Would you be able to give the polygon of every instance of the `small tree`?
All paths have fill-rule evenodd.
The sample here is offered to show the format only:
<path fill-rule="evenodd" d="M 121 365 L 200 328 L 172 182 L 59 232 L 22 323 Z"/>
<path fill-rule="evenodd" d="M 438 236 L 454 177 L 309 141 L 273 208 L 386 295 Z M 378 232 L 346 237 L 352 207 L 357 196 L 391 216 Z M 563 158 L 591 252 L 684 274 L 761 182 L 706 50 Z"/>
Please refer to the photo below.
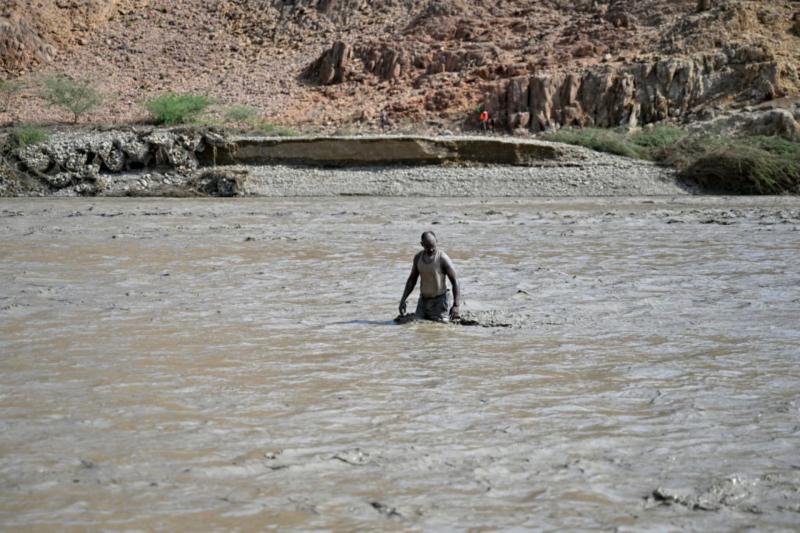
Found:
<path fill-rule="evenodd" d="M 40 95 L 49 105 L 69 111 L 73 114 L 73 122 L 77 123 L 80 117 L 84 114 L 97 107 L 102 101 L 102 95 L 94 88 L 89 80 L 75 80 L 67 76 L 52 76 L 44 80 Z"/>

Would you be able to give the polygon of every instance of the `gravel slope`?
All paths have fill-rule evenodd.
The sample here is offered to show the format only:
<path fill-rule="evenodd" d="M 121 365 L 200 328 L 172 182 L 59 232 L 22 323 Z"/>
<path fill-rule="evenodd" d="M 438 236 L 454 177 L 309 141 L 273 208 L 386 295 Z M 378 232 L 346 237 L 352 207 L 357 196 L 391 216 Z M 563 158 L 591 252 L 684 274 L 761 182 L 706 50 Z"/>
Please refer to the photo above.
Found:
<path fill-rule="evenodd" d="M 496 165 L 442 166 L 402 166 L 335 169 L 281 165 L 245 167 L 241 166 L 219 167 L 223 170 L 249 172 L 244 188 L 247 194 L 259 196 L 329 196 L 344 195 L 411 196 L 509 197 L 522 196 L 562 197 L 579 196 L 640 196 L 685 195 L 693 192 L 678 181 L 673 169 L 661 167 L 651 163 L 578 149 L 574 159 L 527 167 Z"/>

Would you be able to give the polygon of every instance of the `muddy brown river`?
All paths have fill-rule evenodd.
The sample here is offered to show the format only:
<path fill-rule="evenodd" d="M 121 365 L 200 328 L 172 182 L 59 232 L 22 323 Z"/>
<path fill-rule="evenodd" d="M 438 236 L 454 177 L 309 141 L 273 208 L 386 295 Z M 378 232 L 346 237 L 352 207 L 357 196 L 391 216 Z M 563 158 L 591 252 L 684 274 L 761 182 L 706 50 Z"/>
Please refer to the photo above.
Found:
<path fill-rule="evenodd" d="M 138 200 L 112 199 L 0 200 L 0 526 L 4 531 L 125 530 L 485 530 L 489 529 L 662 531 L 795 530 L 800 526 L 800 204 L 798 198 L 457 199 L 352 197 L 337 199 Z M 463 285 L 464 311 L 486 327 L 392 322 L 421 232 L 432 228 L 455 264 Z"/>

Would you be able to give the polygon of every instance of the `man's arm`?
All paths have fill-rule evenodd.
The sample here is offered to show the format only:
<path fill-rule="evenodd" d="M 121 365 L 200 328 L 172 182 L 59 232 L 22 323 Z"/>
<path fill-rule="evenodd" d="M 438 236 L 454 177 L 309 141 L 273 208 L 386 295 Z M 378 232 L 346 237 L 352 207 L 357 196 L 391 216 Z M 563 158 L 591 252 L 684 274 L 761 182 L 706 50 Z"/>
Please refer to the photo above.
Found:
<path fill-rule="evenodd" d="M 419 254 L 417 254 L 414 258 L 411 272 L 407 280 L 403 294 L 399 306 L 399 311 L 400 315 L 405 315 L 406 311 L 406 300 L 413 290 L 416 285 L 419 275 L 417 267 L 417 258 Z"/>
<path fill-rule="evenodd" d="M 460 306 L 460 289 L 454 267 L 449 257 L 445 256 L 443 259 L 443 269 L 451 284 L 454 296 L 453 305 L 450 310 L 450 318 L 453 319 L 459 318 Z"/>

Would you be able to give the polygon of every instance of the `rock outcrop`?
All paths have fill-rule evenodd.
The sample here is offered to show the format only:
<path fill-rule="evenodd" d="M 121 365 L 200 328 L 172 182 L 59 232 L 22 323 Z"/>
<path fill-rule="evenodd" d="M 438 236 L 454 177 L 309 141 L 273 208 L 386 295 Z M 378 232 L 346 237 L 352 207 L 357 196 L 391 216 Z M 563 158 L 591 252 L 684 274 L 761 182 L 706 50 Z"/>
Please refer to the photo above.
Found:
<path fill-rule="evenodd" d="M 324 52 L 319 59 L 312 64 L 306 71 L 306 76 L 312 79 L 322 85 L 341 83 L 345 79 L 348 69 L 348 64 L 352 57 L 352 48 L 344 42 L 338 41 L 329 49 Z"/>
<path fill-rule="evenodd" d="M 352 92 L 354 85 L 393 81 L 398 87 L 407 84 L 426 92 L 418 101 L 426 112 L 445 113 L 454 108 L 468 110 L 481 102 L 472 100 L 473 89 L 483 84 L 483 105 L 495 117 L 495 124 L 514 130 L 541 131 L 566 125 L 603 127 L 641 124 L 688 117 L 707 105 L 726 106 L 736 101 L 751 104 L 797 92 L 800 80 L 790 46 L 793 22 L 785 20 L 788 7 L 727 0 L 701 6 L 694 2 L 679 2 L 647 10 L 627 0 L 580 3 L 567 21 L 561 21 L 563 32 L 556 38 L 540 28 L 553 20 L 543 11 L 534 16 L 520 5 L 512 14 L 512 19 L 494 18 L 496 25 L 485 25 L 483 6 L 444 0 L 430 3 L 390 42 L 373 38 L 337 42 L 313 63 L 311 79 L 325 85 L 344 85 Z M 650 39 L 634 45 L 631 55 L 611 44 L 610 33 L 634 42 L 636 37 Z M 408 113 L 414 105 L 393 105 L 390 110 Z M 516 34 L 532 36 L 527 45 L 511 37 Z M 663 25 L 659 36 L 649 32 Z M 331 87 L 324 94 L 336 94 Z"/>
<path fill-rule="evenodd" d="M 495 46 L 477 43 L 470 43 L 461 48 L 453 50 L 445 50 L 440 47 L 426 47 L 397 44 L 371 43 L 352 45 L 338 40 L 305 70 L 304 76 L 312 81 L 321 85 L 339 84 L 349 81 L 361 81 L 364 74 L 371 74 L 382 80 L 396 80 L 406 77 L 414 78 L 445 73 L 456 73 L 486 66 L 500 55 Z"/>
<path fill-rule="evenodd" d="M 502 99 L 509 85 L 511 105 L 497 107 L 504 125 L 523 130 L 537 127 L 537 110 L 523 98 L 531 89 L 530 78 L 541 78 L 539 91 L 563 91 L 568 98 L 573 87 L 604 92 L 594 98 L 622 108 L 606 111 L 611 124 L 631 110 L 625 98 L 640 100 L 639 120 L 651 106 L 655 117 L 664 111 L 661 99 L 648 105 L 640 87 L 655 86 L 647 77 L 655 64 L 693 62 L 691 75 L 718 88 L 714 77 L 726 75 L 717 58 L 729 63 L 775 63 L 777 74 L 765 76 L 774 89 L 760 85 L 749 100 L 742 91 L 715 101 L 721 105 L 741 96 L 751 105 L 765 93 L 800 95 L 796 50 L 800 48 L 798 9 L 793 3 L 762 0 L 716 0 L 699 12 L 697 0 L 432 0 L 190 0 L 36 0 L 6 0 L 0 3 L 0 78 L 26 72 L 13 86 L 22 88 L 0 99 L 0 123 L 52 123 L 66 119 L 62 112 L 36 98 L 40 75 L 64 74 L 77 79 L 90 76 L 103 94 L 113 94 L 88 119 L 95 123 L 138 123 L 142 117 L 141 101 L 166 92 L 206 93 L 222 105 L 243 104 L 257 109 L 261 117 L 280 126 L 330 133 L 339 130 L 365 132 L 391 131 L 444 132 L 477 126 L 476 107 L 493 91 Z M 554 96 L 544 104 L 567 117 L 544 122 L 606 122 L 593 108 L 589 94 L 580 94 L 581 106 L 559 106 Z M 761 84 L 762 73 L 734 66 L 731 75 Z M 739 59 L 729 50 L 762 50 L 770 60 Z M 656 90 L 672 102 L 672 86 Z M 569 76 L 578 81 L 557 80 L 558 76 Z M 697 100 L 695 87 L 687 101 Z"/>
<path fill-rule="evenodd" d="M 800 142 L 800 101 L 794 106 L 780 107 L 767 104 L 761 109 L 745 109 L 734 112 L 721 112 L 717 115 L 706 119 L 693 121 L 687 128 L 691 132 L 727 135 L 737 135 L 742 134 L 772 136 L 779 136 L 789 140 Z"/>
<path fill-rule="evenodd" d="M 203 195 L 219 197 L 233 197 L 241 195 L 244 193 L 245 172 L 236 173 L 223 171 L 215 169 L 200 172 L 196 177 L 188 180 L 188 186 Z"/>
<path fill-rule="evenodd" d="M 26 21 L 5 19 L 0 18 L 0 71 L 18 72 L 30 66 L 49 61 L 54 53 L 54 48 L 33 31 Z"/>
<path fill-rule="evenodd" d="M 672 57 L 617 66 L 599 65 L 579 71 L 556 71 L 513 79 L 505 83 L 486 97 L 484 105 L 500 124 L 513 129 L 522 127 L 537 132 L 566 126 L 599 127 L 636 126 L 664 120 L 684 117 L 704 106 L 727 103 L 731 101 L 759 102 L 782 96 L 779 75 L 780 68 L 768 51 L 758 46 L 731 46 L 718 53 L 681 57 Z"/>
<path fill-rule="evenodd" d="M 57 135 L 46 143 L 26 146 L 16 150 L 15 154 L 20 170 L 40 179 L 52 190 L 71 188 L 79 194 L 97 194 L 106 187 L 103 175 L 148 169 L 174 170 L 180 173 L 190 173 L 199 167 L 198 156 L 210 146 L 211 153 L 218 147 L 227 145 L 224 138 L 216 132 L 185 129 L 161 130 L 149 128 L 137 130 L 100 132 L 87 134 Z"/>
<path fill-rule="evenodd" d="M 75 1 L 53 0 L 38 0 L 35 5 L 26 0 L 3 0 L 0 10 L 0 71 L 15 74 L 37 65 L 49 62 L 55 56 L 57 49 L 76 44 L 81 45 L 87 43 L 94 28 L 107 22 L 118 9 L 124 10 L 137 8 L 146 4 L 148 0 L 85 0 Z"/>

